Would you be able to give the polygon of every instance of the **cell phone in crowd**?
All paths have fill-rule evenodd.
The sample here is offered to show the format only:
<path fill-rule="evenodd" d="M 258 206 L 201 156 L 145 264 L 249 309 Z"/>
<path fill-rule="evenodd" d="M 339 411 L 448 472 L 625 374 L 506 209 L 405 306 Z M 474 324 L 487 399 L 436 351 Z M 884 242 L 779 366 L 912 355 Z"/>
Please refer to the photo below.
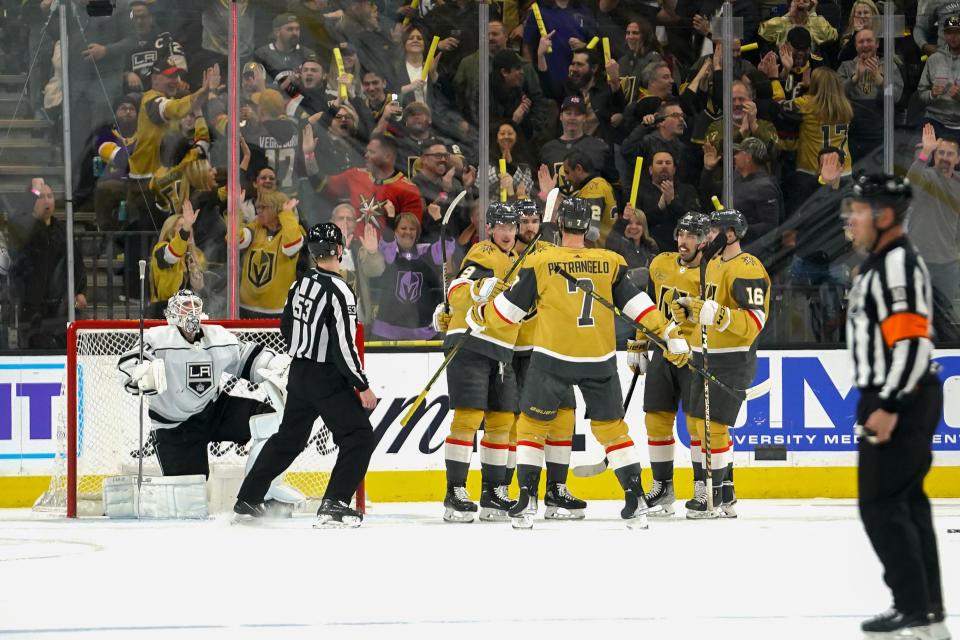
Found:
<path fill-rule="evenodd" d="M 399 99 L 399 95 L 394 93 L 389 94 L 389 99 L 391 103 L 396 103 L 400 107 Z M 393 121 L 400 122 L 402 119 L 402 111 L 401 113 L 393 117 Z"/>

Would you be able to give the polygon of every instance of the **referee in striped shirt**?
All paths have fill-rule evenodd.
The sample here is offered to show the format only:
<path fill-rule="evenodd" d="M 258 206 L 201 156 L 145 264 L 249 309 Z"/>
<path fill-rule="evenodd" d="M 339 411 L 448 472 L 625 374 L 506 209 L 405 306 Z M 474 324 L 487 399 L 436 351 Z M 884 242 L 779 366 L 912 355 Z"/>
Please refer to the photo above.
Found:
<path fill-rule="evenodd" d="M 893 594 L 893 608 L 862 623 L 862 631 L 892 634 L 908 628 L 918 637 L 950 637 L 945 627 L 938 553 L 930 505 L 922 485 L 932 463 L 931 442 L 942 411 L 942 386 L 936 373 L 938 366 L 931 362 L 932 287 L 925 263 L 904 235 L 902 226 L 912 201 L 909 181 L 893 175 L 861 175 L 855 181 L 847 205 L 849 231 L 854 248 L 868 254 L 851 288 L 847 324 L 847 340 L 860 397 L 857 409 L 857 426 L 859 434 L 858 505 L 865 530 L 884 568 L 884 579 Z"/>
<path fill-rule="evenodd" d="M 361 365 L 355 343 L 356 321 L 356 302 L 354 293 L 338 273 L 345 240 L 339 228 L 331 223 L 320 223 L 310 229 L 306 244 L 317 265 L 291 286 L 281 321 L 281 332 L 289 346 L 288 353 L 293 358 L 288 374 L 286 406 L 278 432 L 270 437 L 240 488 L 237 501 L 255 505 L 262 503 L 271 480 L 283 472 L 306 447 L 313 423 L 320 416 L 330 430 L 339 453 L 318 513 L 318 526 L 358 526 L 363 515 L 349 508 L 349 502 L 363 478 L 376 443 L 371 424 L 364 410 L 375 408 L 377 401 Z"/>

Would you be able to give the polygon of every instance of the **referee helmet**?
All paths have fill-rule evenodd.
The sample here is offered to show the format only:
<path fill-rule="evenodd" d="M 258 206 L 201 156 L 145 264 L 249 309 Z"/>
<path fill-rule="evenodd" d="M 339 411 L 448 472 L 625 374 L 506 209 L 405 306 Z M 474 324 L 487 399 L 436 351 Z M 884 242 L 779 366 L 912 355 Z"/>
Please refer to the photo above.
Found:
<path fill-rule="evenodd" d="M 903 222 L 909 210 L 912 198 L 912 188 L 907 178 L 891 174 L 863 174 L 856 175 L 848 200 L 856 202 L 868 202 L 874 210 L 873 215 L 875 219 L 880 216 L 880 211 L 886 207 L 890 207 L 895 215 L 896 225 Z"/>
<path fill-rule="evenodd" d="M 310 254 L 316 259 L 320 259 L 330 257 L 338 257 L 336 246 L 343 247 L 345 243 L 342 232 L 338 226 L 329 222 L 316 224 L 311 228 L 307 235 L 307 243 Z"/>

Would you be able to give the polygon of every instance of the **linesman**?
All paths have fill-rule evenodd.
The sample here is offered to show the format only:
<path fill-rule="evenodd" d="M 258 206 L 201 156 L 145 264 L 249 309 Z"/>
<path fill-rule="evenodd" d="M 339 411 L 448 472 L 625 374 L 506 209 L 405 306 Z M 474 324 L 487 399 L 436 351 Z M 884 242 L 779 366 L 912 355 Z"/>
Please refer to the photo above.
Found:
<path fill-rule="evenodd" d="M 861 175 L 854 182 L 848 203 L 849 229 L 854 249 L 869 253 L 852 285 L 847 322 L 848 347 L 852 358 L 854 382 L 861 392 L 856 414 L 859 440 L 858 496 L 859 512 L 869 539 L 884 568 L 884 580 L 893 593 L 893 608 L 862 623 L 862 631 L 900 637 L 950 638 L 945 626 L 938 553 L 929 501 L 922 486 L 932 462 L 931 441 L 943 408 L 942 387 L 931 359 L 933 348 L 930 333 L 933 306 L 931 282 L 925 263 L 905 237 L 902 225 L 912 202 L 910 182 L 894 175 Z"/>
<path fill-rule="evenodd" d="M 365 409 L 374 409 L 377 401 L 362 367 L 355 343 L 356 323 L 356 301 L 353 292 L 339 274 L 339 263 L 343 253 L 344 239 L 339 228 L 332 223 L 321 223 L 311 228 L 307 240 L 310 253 L 317 265 L 290 287 L 281 322 L 281 332 L 288 345 L 288 353 L 293 358 L 289 370 L 284 414 L 278 432 L 270 437 L 239 490 L 235 513 L 260 517 L 263 497 L 271 480 L 290 465 L 306 446 L 315 420 L 321 416 L 339 450 L 318 514 L 317 527 L 358 527 L 363 515 L 349 507 L 350 500 L 365 475 L 376 442 Z"/>

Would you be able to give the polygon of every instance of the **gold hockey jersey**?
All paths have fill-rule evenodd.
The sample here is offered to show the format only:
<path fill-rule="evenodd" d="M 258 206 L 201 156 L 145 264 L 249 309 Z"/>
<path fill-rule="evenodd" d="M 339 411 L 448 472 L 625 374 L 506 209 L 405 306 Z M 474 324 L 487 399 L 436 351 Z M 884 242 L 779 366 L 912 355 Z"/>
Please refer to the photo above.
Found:
<path fill-rule="evenodd" d="M 533 349 L 537 320 L 537 310 L 535 305 L 523 320 L 520 325 L 519 333 L 515 345 L 515 351 L 528 353 Z M 531 252 L 531 256 L 544 250 L 556 246 L 551 243 L 540 240 Z"/>
<path fill-rule="evenodd" d="M 625 314 L 639 321 L 661 336 L 668 323 L 648 295 L 626 278 L 626 264 L 623 257 L 606 249 L 586 248 L 551 247 L 527 258 L 516 284 L 493 300 L 484 312 L 488 330 L 498 330 L 501 326 L 519 324 L 536 303 L 538 320 L 535 327 L 532 359 L 559 375 L 576 378 L 612 376 L 616 370 L 616 345 L 613 312 L 600 304 L 561 274 L 561 269 L 607 300 L 613 301 Z"/>
<path fill-rule="evenodd" d="M 240 292 L 240 307 L 254 312 L 279 315 L 283 312 L 289 290 L 296 278 L 296 269 L 299 252 L 305 241 L 305 233 L 292 211 L 284 211 L 279 214 L 281 229 L 273 235 L 257 221 L 244 227 L 240 247 L 244 252 L 242 266 Z"/>
<path fill-rule="evenodd" d="M 769 312 L 770 279 L 764 267 L 757 258 L 747 253 L 741 253 L 729 261 L 724 261 L 718 255 L 709 262 L 706 269 L 706 298 L 730 309 L 730 321 L 722 332 L 715 326 L 708 327 L 707 336 L 710 362 L 732 366 L 755 358 L 757 338 L 762 330 Z M 701 351 L 701 334 L 699 330 L 685 332 L 694 351 Z"/>
<path fill-rule="evenodd" d="M 129 175 L 132 179 L 150 177 L 160 165 L 160 142 L 165 134 L 177 128 L 179 119 L 189 112 L 191 105 L 190 96 L 175 99 L 169 98 L 158 91 L 151 89 L 144 94 L 140 104 L 137 127 L 137 146 L 129 160 Z"/>
<path fill-rule="evenodd" d="M 605 246 L 606 239 L 613 227 L 619 215 L 616 199 L 612 187 L 608 181 L 599 176 L 594 176 L 585 183 L 574 195 L 587 200 L 591 208 L 593 224 L 598 227 L 600 234 L 599 240 L 595 244 L 601 247 Z"/>
<path fill-rule="evenodd" d="M 453 347 L 460 339 L 460 335 L 467 330 L 466 314 L 475 303 L 471 294 L 471 287 L 474 282 L 487 277 L 495 277 L 502 280 L 511 268 L 517 257 L 513 251 L 506 253 L 490 240 L 485 240 L 472 246 L 464 258 L 457 276 L 450 284 L 447 295 L 452 315 L 443 344 L 445 350 Z M 519 323 L 486 330 L 480 334 L 472 333 L 462 347 L 502 362 L 512 362 L 514 345 L 519 331 Z"/>
<path fill-rule="evenodd" d="M 654 295 L 659 309 L 665 316 L 670 317 L 669 307 L 673 300 L 683 297 L 698 297 L 700 289 L 700 271 L 698 266 L 689 267 L 680 263 L 680 254 L 676 252 L 665 252 L 654 257 L 649 266 L 649 273 L 653 288 Z"/>

